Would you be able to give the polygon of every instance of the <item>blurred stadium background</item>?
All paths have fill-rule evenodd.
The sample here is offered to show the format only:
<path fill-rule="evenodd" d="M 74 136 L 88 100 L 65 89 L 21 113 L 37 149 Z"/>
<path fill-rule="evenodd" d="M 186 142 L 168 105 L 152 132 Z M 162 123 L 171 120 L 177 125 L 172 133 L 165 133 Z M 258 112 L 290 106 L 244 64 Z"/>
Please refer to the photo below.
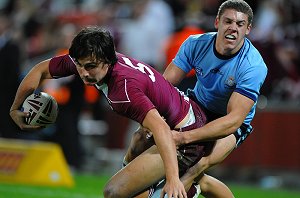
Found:
<path fill-rule="evenodd" d="M 149 63 L 161 72 L 171 60 L 178 47 L 188 34 L 214 31 L 213 23 L 218 7 L 223 1 L 219 0 L 61 0 L 0 0 L 0 82 L 2 86 L 0 104 L 0 137 L 6 139 L 30 140 L 56 143 L 61 147 L 66 163 L 72 174 L 111 175 L 120 168 L 122 158 L 132 133 L 138 124 L 111 113 L 102 96 L 92 88 L 86 87 L 77 79 L 72 77 L 47 83 L 40 89 L 54 95 L 60 106 L 60 113 L 56 124 L 41 131 L 30 133 L 18 130 L 9 117 L 8 112 L 18 85 L 23 77 L 33 65 L 44 59 L 67 52 L 71 39 L 80 28 L 87 25 L 98 25 L 108 28 L 115 38 L 117 50 Z M 255 18 L 252 30 L 249 37 L 263 56 L 269 70 L 268 76 L 261 92 L 256 116 L 253 122 L 254 132 L 242 146 L 231 154 L 226 161 L 208 172 L 225 182 L 236 184 L 254 185 L 261 189 L 270 189 L 277 193 L 279 189 L 293 190 L 300 195 L 300 82 L 300 11 L 300 4 L 298 0 L 246 0 L 253 9 Z M 192 85 L 195 80 L 192 73 L 179 87 L 184 90 Z M 0 174 L 7 174 L 7 170 L 1 166 L 1 156 L 3 163 L 5 151 L 0 150 Z M 6 187 L 0 182 L 0 196 Z"/>

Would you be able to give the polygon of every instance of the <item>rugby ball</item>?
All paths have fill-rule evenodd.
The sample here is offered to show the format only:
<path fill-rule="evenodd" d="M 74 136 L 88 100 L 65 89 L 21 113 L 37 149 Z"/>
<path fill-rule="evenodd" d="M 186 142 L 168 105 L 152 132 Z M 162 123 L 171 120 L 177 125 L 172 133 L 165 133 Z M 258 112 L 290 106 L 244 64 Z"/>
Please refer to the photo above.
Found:
<path fill-rule="evenodd" d="M 44 92 L 40 92 L 38 93 L 34 93 L 28 96 L 23 103 L 22 108 L 22 112 L 27 112 L 31 115 L 27 117 L 26 116 L 25 121 L 26 123 L 33 126 L 39 126 L 46 127 L 51 124 L 55 123 L 58 113 L 58 105 L 55 99 L 50 95 Z"/>

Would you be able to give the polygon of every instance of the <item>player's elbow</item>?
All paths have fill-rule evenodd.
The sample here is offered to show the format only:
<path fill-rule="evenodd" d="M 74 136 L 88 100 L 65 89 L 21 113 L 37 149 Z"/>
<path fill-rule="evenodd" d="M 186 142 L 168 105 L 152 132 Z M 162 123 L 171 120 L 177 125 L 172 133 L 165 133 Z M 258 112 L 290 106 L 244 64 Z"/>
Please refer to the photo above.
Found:
<path fill-rule="evenodd" d="M 225 137 L 234 133 L 235 133 L 236 130 L 240 127 L 243 122 L 243 120 L 239 117 L 241 116 L 229 115 L 228 119 L 227 120 L 226 126 L 227 130 L 224 131 L 224 137 Z"/>
<path fill-rule="evenodd" d="M 123 196 L 118 192 L 120 192 L 118 188 L 117 189 L 116 185 L 111 185 L 109 184 L 105 186 L 103 193 L 105 198 L 116 198 L 116 197 L 120 198 Z"/>
<path fill-rule="evenodd" d="M 223 137 L 224 138 L 230 135 L 235 133 L 236 131 L 240 126 L 241 125 L 235 124 L 231 125 L 228 129 L 228 131 L 227 129 Z"/>

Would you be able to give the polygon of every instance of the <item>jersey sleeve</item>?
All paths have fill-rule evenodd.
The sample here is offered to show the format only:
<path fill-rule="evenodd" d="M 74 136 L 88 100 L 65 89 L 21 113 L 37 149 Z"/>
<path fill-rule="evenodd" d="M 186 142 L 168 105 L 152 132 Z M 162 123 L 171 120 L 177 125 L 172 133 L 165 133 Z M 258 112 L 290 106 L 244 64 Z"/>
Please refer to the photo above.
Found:
<path fill-rule="evenodd" d="M 75 64 L 74 63 L 69 55 L 63 55 L 54 57 L 50 60 L 49 67 L 49 71 L 51 75 L 53 78 L 57 78 L 69 76 L 74 74 L 78 75 Z"/>
<path fill-rule="evenodd" d="M 251 99 L 255 102 L 256 102 L 260 93 L 260 90 L 261 86 L 262 86 L 267 74 L 267 69 L 266 67 L 262 67 L 258 66 L 260 67 L 251 67 L 247 70 L 245 72 L 242 76 L 241 79 L 239 79 L 235 89 L 235 92 L 237 92 Z"/>
<path fill-rule="evenodd" d="M 135 98 L 139 98 L 140 99 L 136 100 L 132 103 L 134 105 L 130 105 L 128 109 L 129 113 L 133 115 L 134 119 L 138 122 L 142 124 L 147 114 L 150 110 L 155 109 L 155 107 L 148 97 L 146 96 L 141 92 L 135 92 Z"/>
<path fill-rule="evenodd" d="M 123 94 L 119 94 L 122 92 L 119 88 L 117 98 L 111 97 L 110 99 L 114 110 L 118 113 L 122 114 L 127 117 L 136 121 L 141 124 L 144 120 L 146 116 L 146 114 L 152 109 L 156 107 L 154 105 L 145 93 L 137 87 L 132 85 L 133 84 L 129 83 L 125 85 L 127 86 L 127 88 L 125 92 Z"/>
<path fill-rule="evenodd" d="M 193 47 L 192 44 L 191 40 L 191 36 L 187 38 L 180 47 L 178 51 L 178 52 L 173 60 L 173 63 L 185 72 L 187 73 L 191 70 L 194 68 L 192 68 L 191 59 L 192 55 L 191 52 Z"/>

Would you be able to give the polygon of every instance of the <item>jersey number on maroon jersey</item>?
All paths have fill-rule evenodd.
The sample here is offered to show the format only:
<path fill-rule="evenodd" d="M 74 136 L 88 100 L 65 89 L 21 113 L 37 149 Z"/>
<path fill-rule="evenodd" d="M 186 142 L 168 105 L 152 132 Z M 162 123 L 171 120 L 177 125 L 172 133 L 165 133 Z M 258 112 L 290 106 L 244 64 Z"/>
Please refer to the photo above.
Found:
<path fill-rule="evenodd" d="M 156 82 L 154 81 L 156 80 L 153 72 L 148 66 L 141 63 L 137 63 L 137 65 L 133 65 L 133 64 L 128 58 L 124 57 L 122 57 L 126 64 L 135 69 L 136 69 L 145 74 L 147 73 L 152 82 Z"/>

